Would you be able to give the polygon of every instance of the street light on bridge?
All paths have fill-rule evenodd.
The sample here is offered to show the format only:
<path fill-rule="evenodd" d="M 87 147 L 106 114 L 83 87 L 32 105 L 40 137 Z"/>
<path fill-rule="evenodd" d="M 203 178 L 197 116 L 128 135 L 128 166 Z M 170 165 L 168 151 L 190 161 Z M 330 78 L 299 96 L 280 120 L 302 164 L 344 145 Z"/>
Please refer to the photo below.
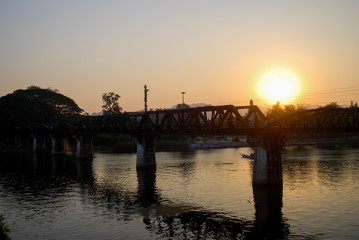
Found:
<path fill-rule="evenodd" d="M 182 108 L 184 108 L 184 94 L 187 92 L 182 92 Z"/>
<path fill-rule="evenodd" d="M 147 112 L 147 94 L 149 90 L 148 89 L 146 85 L 144 85 L 144 103 L 145 101 L 144 107 L 145 107 L 144 111 Z"/>

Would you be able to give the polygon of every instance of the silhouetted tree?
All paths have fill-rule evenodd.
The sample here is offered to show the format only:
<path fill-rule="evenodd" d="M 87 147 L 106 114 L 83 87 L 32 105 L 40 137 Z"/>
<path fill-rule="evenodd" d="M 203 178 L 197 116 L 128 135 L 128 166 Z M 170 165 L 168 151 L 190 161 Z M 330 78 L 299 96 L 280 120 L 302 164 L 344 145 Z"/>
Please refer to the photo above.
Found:
<path fill-rule="evenodd" d="M 306 104 L 302 103 L 298 103 L 300 104 L 297 104 L 296 109 L 297 112 L 308 110 L 309 108 Z"/>
<path fill-rule="evenodd" d="M 279 118 L 284 116 L 284 110 L 280 104 L 280 102 L 277 102 L 276 104 L 272 106 L 272 108 L 267 110 L 266 114 L 268 118 L 268 119 L 275 120 Z"/>
<path fill-rule="evenodd" d="M 63 95 L 57 90 L 45 89 L 35 86 L 31 86 L 24 90 L 22 89 L 17 90 L 12 93 L 0 98 L 0 123 L 4 125 L 8 125 L 12 126 L 29 124 L 44 123 L 52 123 L 69 119 L 80 114 L 83 110 L 70 98 Z"/>
<path fill-rule="evenodd" d="M 324 108 L 341 108 L 340 104 L 339 106 L 337 102 L 332 102 L 328 104 L 323 107 Z"/>
<path fill-rule="evenodd" d="M 184 104 L 177 104 L 176 109 L 187 109 L 191 107 L 187 104 L 183 103 Z"/>
<path fill-rule="evenodd" d="M 102 96 L 103 103 L 102 110 L 104 115 L 118 114 L 121 113 L 122 109 L 122 107 L 120 107 L 118 101 L 120 97 L 119 95 L 114 93 L 115 92 L 111 92 L 107 93 L 104 93 Z"/>
<path fill-rule="evenodd" d="M 358 104 L 356 101 L 354 104 L 354 101 L 351 101 L 349 109 L 350 108 L 358 108 Z"/>
<path fill-rule="evenodd" d="M 267 119 L 276 120 L 287 115 L 293 114 L 297 112 L 303 111 L 309 109 L 303 104 L 297 104 L 297 106 L 291 105 L 293 104 L 288 105 L 284 105 L 283 108 L 280 104 L 280 102 L 277 102 L 276 104 L 272 106 L 272 108 L 267 110 L 266 115 L 269 118 Z"/>

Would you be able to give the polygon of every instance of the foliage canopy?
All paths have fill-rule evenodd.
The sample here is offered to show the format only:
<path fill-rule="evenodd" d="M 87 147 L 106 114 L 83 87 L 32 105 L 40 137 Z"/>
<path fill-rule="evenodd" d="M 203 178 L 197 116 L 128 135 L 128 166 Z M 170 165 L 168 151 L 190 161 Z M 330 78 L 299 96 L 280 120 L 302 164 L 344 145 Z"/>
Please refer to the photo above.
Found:
<path fill-rule="evenodd" d="M 3 215 L 0 215 L 0 234 L 4 234 L 9 233 L 12 231 L 9 226 L 5 221 L 5 217 L 4 219 Z"/>
<path fill-rule="evenodd" d="M 177 104 L 176 109 L 187 109 L 191 107 L 187 104 L 183 103 L 181 104 Z"/>
<path fill-rule="evenodd" d="M 17 90 L 12 93 L 0 98 L 0 123 L 7 125 L 19 125 L 43 123 L 52 123 L 69 119 L 79 114 L 84 111 L 70 98 L 63 95 L 57 90 L 45 89 L 35 86 L 31 86 L 24 90 L 22 89 Z"/>
<path fill-rule="evenodd" d="M 279 102 L 278 102 L 274 105 L 273 105 L 271 109 L 268 109 L 267 113 L 266 111 L 266 116 L 270 119 L 274 120 L 285 116 L 291 114 L 302 111 L 307 110 L 308 110 L 308 106 L 307 108 L 304 104 L 297 104 L 297 106 L 291 105 L 292 104 L 288 105 L 281 106 Z"/>
<path fill-rule="evenodd" d="M 104 115 L 117 114 L 121 113 L 122 109 L 122 107 L 120 107 L 118 101 L 120 97 L 119 95 L 114 93 L 115 92 L 111 92 L 107 93 L 104 93 L 102 96 L 103 103 L 104 105 L 102 106 L 103 112 Z"/>

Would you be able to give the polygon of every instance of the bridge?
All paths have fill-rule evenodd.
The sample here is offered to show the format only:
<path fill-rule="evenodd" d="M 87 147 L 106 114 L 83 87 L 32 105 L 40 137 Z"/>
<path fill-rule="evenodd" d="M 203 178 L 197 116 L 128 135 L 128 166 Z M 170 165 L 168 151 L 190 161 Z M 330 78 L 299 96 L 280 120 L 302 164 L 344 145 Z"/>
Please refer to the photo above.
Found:
<path fill-rule="evenodd" d="M 33 136 L 33 151 L 45 147 L 46 138 L 50 139 L 50 146 L 52 154 L 64 150 L 64 136 L 74 136 L 77 141 L 77 156 L 82 158 L 93 157 L 92 141 L 94 135 L 101 133 L 116 133 L 129 134 L 137 144 L 137 168 L 156 167 L 155 143 L 161 135 L 201 135 L 246 135 L 248 144 L 255 150 L 255 156 L 253 170 L 253 183 L 259 185 L 282 184 L 281 155 L 280 151 L 285 142 L 288 135 L 302 133 L 334 132 L 347 133 L 359 132 L 359 109 L 353 108 L 319 108 L 294 113 L 281 118 L 268 119 L 256 105 L 242 106 L 224 105 L 226 106 L 211 106 L 194 108 L 152 111 L 99 116 L 82 116 L 74 121 L 60 124 L 45 124 L 38 126 L 19 127 L 12 132 L 22 135 Z"/>

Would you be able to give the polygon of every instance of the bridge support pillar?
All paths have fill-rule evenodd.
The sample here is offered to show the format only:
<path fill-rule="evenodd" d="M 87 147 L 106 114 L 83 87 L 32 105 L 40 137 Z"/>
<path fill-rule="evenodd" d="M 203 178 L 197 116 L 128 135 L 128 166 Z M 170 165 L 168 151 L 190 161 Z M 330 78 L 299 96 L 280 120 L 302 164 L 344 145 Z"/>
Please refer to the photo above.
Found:
<path fill-rule="evenodd" d="M 41 136 L 33 136 L 33 152 L 47 151 L 46 150 L 46 141 L 45 137 Z"/>
<path fill-rule="evenodd" d="M 281 149 L 284 144 L 285 136 L 279 133 L 269 133 L 259 136 L 249 136 L 247 140 L 248 144 L 254 149 L 253 178 L 253 185 L 282 185 L 282 174 L 281 153 Z"/>
<path fill-rule="evenodd" d="M 52 155 L 59 154 L 65 154 L 65 142 L 63 138 L 58 136 L 52 135 L 50 136 L 51 142 L 51 153 Z"/>
<path fill-rule="evenodd" d="M 153 135 L 141 135 L 143 136 L 138 136 L 134 138 L 134 139 L 137 144 L 137 152 L 136 167 L 139 168 L 151 168 L 156 167 L 155 145 L 155 144 L 157 137 Z"/>
<path fill-rule="evenodd" d="M 74 136 L 77 141 L 76 157 L 79 158 L 92 158 L 93 156 L 93 135 L 87 134 L 81 134 L 83 135 L 78 135 Z"/>

